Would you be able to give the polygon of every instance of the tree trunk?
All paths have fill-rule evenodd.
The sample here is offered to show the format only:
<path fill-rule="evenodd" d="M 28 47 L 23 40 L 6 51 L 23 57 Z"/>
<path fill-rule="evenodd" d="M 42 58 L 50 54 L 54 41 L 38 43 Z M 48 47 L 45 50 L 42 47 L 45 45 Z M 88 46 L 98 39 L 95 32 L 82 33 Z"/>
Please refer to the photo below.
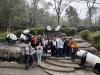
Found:
<path fill-rule="evenodd" d="M 91 9 L 89 9 L 89 23 L 91 26 L 92 22 L 92 18 Z"/>
<path fill-rule="evenodd" d="M 5 17 L 5 21 L 4 26 L 5 24 L 5 30 L 6 32 L 10 32 L 11 30 L 10 18 L 9 17 Z"/>
<path fill-rule="evenodd" d="M 34 24 L 33 22 L 35 28 L 36 24 L 36 11 L 34 11 Z"/>
<path fill-rule="evenodd" d="M 60 16 L 61 15 L 57 14 L 57 21 L 58 27 L 60 24 Z"/>

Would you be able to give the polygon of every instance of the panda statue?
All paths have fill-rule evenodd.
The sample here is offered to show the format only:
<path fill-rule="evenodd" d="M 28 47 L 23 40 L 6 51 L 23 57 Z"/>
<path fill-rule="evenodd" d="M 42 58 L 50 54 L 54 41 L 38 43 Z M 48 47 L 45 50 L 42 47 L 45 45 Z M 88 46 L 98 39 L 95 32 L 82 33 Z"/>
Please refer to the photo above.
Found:
<path fill-rule="evenodd" d="M 100 73 L 100 58 L 97 56 L 91 53 L 84 50 L 80 50 L 78 51 L 77 51 L 76 55 L 81 58 L 81 63 L 78 65 L 82 66 L 86 63 L 92 64 L 91 65 L 95 68 L 93 69 L 99 73 Z"/>
<path fill-rule="evenodd" d="M 17 40 L 18 40 L 16 35 L 12 33 L 8 33 L 10 34 L 7 34 L 6 39 L 9 45 L 14 44 L 15 44 Z"/>
<path fill-rule="evenodd" d="M 28 29 L 24 30 L 21 34 L 20 38 L 21 42 L 23 42 L 27 43 L 27 41 L 31 40 L 30 30 L 26 30 Z"/>

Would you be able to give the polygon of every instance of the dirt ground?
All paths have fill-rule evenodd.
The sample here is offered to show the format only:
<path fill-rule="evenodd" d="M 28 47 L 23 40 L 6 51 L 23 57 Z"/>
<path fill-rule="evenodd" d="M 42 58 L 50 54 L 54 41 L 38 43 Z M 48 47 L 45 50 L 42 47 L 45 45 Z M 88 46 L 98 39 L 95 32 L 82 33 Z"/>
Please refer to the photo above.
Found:
<path fill-rule="evenodd" d="M 50 75 L 47 73 L 41 68 L 37 66 L 36 66 L 32 68 L 31 68 L 28 70 L 27 70 L 20 68 L 10 68 L 0 67 L 0 75 Z M 78 70 L 78 71 L 71 73 L 67 73 L 63 75 L 97 75 L 93 72 L 92 72 L 85 70 Z M 59 75 L 59 74 L 58 73 L 58 75 Z"/>
<path fill-rule="evenodd" d="M 47 73 L 43 71 L 40 67 L 33 67 L 35 68 L 31 68 L 28 70 L 21 69 L 13 68 L 0 68 L 0 75 L 49 75 Z"/>

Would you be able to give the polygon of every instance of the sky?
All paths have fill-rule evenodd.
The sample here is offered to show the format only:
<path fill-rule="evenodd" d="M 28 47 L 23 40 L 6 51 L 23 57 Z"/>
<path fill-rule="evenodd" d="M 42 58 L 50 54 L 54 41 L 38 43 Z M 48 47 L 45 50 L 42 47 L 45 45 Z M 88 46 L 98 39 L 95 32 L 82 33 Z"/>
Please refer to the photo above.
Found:
<path fill-rule="evenodd" d="M 88 9 L 86 3 L 84 2 L 79 2 L 81 3 L 77 2 L 72 2 L 70 5 L 74 7 L 75 8 L 76 8 L 78 15 L 81 19 L 87 18 L 86 17 Z M 97 16 L 100 15 L 99 13 L 100 9 L 100 4 L 95 4 L 96 7 L 98 7 L 97 12 L 96 16 L 97 14 Z M 48 11 L 50 12 L 48 13 L 55 14 L 54 9 L 51 7 Z M 44 0 L 48 2 L 53 2 L 53 0 Z M 64 16 L 65 12 L 64 13 L 63 11 L 62 16 Z M 98 0 L 96 1 L 100 3 L 100 0 Z M 32 0 L 27 0 L 30 2 Z"/>

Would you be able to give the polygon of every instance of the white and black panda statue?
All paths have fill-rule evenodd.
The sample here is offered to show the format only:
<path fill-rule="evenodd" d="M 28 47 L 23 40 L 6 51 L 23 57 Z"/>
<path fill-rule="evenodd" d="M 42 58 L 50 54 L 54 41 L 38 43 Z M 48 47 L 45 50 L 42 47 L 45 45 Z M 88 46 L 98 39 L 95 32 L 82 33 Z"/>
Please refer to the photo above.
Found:
<path fill-rule="evenodd" d="M 6 39 L 9 45 L 14 44 L 15 44 L 17 40 L 18 40 L 16 35 L 12 33 L 8 33 L 10 34 L 7 34 Z"/>
<path fill-rule="evenodd" d="M 76 53 L 79 58 L 80 56 L 81 60 L 80 66 L 82 66 L 86 63 L 90 64 L 94 67 L 94 71 L 95 70 L 98 72 L 100 72 L 100 58 L 97 56 L 91 53 L 84 50 L 78 50 L 80 51 L 76 51 L 78 52 Z"/>
<path fill-rule="evenodd" d="M 26 29 L 27 30 L 24 30 L 21 34 L 20 38 L 21 42 L 26 42 L 30 40 L 31 40 L 30 30 Z"/>

